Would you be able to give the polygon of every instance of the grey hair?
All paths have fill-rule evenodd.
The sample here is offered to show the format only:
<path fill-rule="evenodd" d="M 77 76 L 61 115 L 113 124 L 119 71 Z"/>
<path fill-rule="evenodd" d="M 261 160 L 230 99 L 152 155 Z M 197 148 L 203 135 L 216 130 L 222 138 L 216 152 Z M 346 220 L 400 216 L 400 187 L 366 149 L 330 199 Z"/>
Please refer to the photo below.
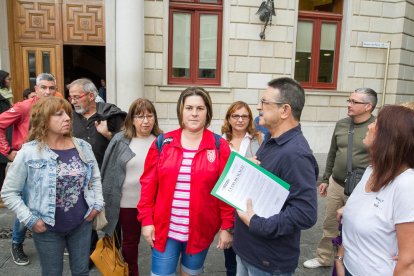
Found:
<path fill-rule="evenodd" d="M 374 110 L 376 106 L 378 101 L 377 92 L 370 88 L 359 88 L 355 90 L 354 93 L 364 94 L 366 99 L 372 106 L 371 112 L 372 111 Z"/>
<path fill-rule="evenodd" d="M 66 86 L 68 90 L 69 89 L 73 86 L 78 85 L 82 86 L 83 91 L 86 93 L 93 93 L 95 98 L 98 96 L 98 91 L 96 87 L 92 81 L 86 78 L 83 78 L 75 80 Z"/>
<path fill-rule="evenodd" d="M 51 81 L 55 82 L 56 85 L 56 80 L 54 76 L 52 74 L 48 73 L 40 73 L 36 78 L 36 85 L 40 85 L 40 81 L 44 80 L 47 81 Z"/>

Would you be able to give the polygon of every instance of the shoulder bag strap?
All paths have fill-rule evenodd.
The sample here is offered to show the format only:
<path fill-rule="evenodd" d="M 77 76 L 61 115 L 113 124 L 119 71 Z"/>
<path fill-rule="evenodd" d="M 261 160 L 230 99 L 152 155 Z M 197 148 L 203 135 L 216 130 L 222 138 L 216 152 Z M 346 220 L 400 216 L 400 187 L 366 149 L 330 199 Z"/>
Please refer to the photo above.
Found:
<path fill-rule="evenodd" d="M 348 140 L 347 157 L 347 172 L 350 174 L 352 171 L 352 157 L 353 139 L 354 127 L 354 123 L 351 118 L 351 122 L 348 133 Z"/>

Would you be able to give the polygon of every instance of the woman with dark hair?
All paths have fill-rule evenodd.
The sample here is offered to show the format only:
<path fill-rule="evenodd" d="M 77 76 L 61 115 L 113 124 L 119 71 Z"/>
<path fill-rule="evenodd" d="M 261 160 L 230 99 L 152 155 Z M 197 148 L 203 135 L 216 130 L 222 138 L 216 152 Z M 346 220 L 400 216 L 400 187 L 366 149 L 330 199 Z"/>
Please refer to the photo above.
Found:
<path fill-rule="evenodd" d="M 0 192 L 5 178 L 6 172 L 6 168 L 9 161 L 4 155 L 0 154 Z M 11 106 L 10 102 L 0 94 L 0 114 L 4 112 L 10 108 Z M 8 128 L 6 131 L 6 138 L 9 144 L 11 144 L 11 140 L 12 128 Z M 0 197 L 0 208 L 4 208 L 4 204 Z"/>
<path fill-rule="evenodd" d="M 32 89 L 28 88 L 24 90 L 23 93 L 23 100 L 26 100 L 32 98 L 36 96 L 36 92 L 35 91 L 31 91 L 31 90 Z"/>
<path fill-rule="evenodd" d="M 7 99 L 10 103 L 12 106 L 13 102 L 13 94 L 11 88 L 11 78 L 9 73 L 3 70 L 0 70 L 0 95 Z"/>
<path fill-rule="evenodd" d="M 141 186 L 139 180 L 144 168 L 144 162 L 149 148 L 156 137 L 162 132 L 159 127 L 158 123 L 157 114 L 154 106 L 149 100 L 140 98 L 134 101 L 131 105 L 125 120 L 123 131 L 116 134 L 112 139 L 106 150 L 101 171 L 102 177 L 104 199 L 106 203 L 106 216 L 109 224 L 102 230 L 108 235 L 112 235 L 119 220 L 122 231 L 122 254 L 128 264 L 130 275 L 139 275 L 138 264 L 138 248 L 141 232 L 141 224 L 137 221 L 138 212 L 136 207 L 140 198 Z"/>
<path fill-rule="evenodd" d="M 343 257 L 346 275 L 414 275 L 414 206 L 413 202 L 414 194 L 413 184 L 414 178 L 414 111 L 404 106 L 389 105 L 381 109 L 375 122 L 369 125 L 367 134 L 363 142 L 369 148 L 371 164 L 367 169 L 363 177 L 349 198 L 343 210 L 343 227 L 342 232 L 343 238 L 344 256 L 338 256 L 339 261 Z"/>
<path fill-rule="evenodd" d="M 232 231 L 234 223 L 234 209 L 210 194 L 226 163 L 230 153 L 229 147 L 225 140 L 207 129 L 212 119 L 212 104 L 210 96 L 204 89 L 197 87 L 189 87 L 181 93 L 177 105 L 177 112 L 180 128 L 164 135 L 159 144 L 158 139 L 151 145 L 145 163 L 144 171 L 141 177 L 141 198 L 138 205 L 138 217 L 142 224 L 142 235 L 152 248 L 152 262 L 151 275 L 174 275 L 181 255 L 181 275 L 198 275 L 202 273 L 204 263 L 209 247 L 220 228 L 219 241 L 217 247 L 221 249 L 229 248 L 232 243 Z"/>
<path fill-rule="evenodd" d="M 254 157 L 261 144 L 262 138 L 262 134 L 255 129 L 253 116 L 250 107 L 244 101 L 236 101 L 230 105 L 227 111 L 221 131 L 222 132 L 222 136 L 228 143 L 232 151 L 234 151 L 246 157 Z M 235 276 L 237 271 L 236 255 L 231 246 L 230 248 L 224 250 L 225 260 L 225 264 L 227 276 Z"/>
<path fill-rule="evenodd" d="M 89 275 L 89 252 L 93 218 L 100 212 L 104 205 L 102 194 L 101 179 L 97 163 L 89 143 L 71 136 L 71 124 L 72 108 L 66 100 L 54 97 L 41 98 L 32 109 L 31 120 L 31 128 L 28 141 L 17 154 L 8 172 L 1 195 L 7 207 L 16 213 L 18 219 L 33 231 L 33 238 L 40 261 L 42 271 L 42 275 L 62 275 L 63 269 L 63 256 L 65 247 L 69 250 L 71 275 Z"/>

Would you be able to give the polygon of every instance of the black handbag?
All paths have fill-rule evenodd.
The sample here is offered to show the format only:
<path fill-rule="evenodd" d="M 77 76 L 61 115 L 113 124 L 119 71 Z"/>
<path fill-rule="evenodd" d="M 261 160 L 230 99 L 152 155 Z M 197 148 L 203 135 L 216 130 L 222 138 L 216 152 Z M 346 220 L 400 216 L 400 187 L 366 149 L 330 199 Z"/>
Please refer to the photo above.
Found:
<path fill-rule="evenodd" d="M 365 169 L 359 168 L 354 169 L 356 170 L 352 170 L 352 152 L 353 142 L 354 124 L 352 120 L 351 123 L 348 133 L 348 138 L 347 159 L 347 176 L 345 180 L 344 193 L 345 195 L 350 196 L 354 189 L 360 181 L 365 171 Z"/>
<path fill-rule="evenodd" d="M 345 180 L 344 194 L 348 196 L 349 196 L 360 181 L 365 171 L 365 169 L 362 169 L 358 168 L 350 172 L 347 173 L 347 177 Z"/>

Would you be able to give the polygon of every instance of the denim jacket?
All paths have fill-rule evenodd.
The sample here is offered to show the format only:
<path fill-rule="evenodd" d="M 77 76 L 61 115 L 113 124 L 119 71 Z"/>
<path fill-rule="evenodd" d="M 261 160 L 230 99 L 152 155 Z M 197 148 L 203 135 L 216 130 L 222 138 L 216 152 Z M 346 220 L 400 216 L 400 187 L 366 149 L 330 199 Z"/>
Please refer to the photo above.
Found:
<path fill-rule="evenodd" d="M 9 169 L 1 192 L 1 196 L 7 207 L 16 213 L 18 219 L 31 229 L 38 219 L 42 219 L 47 225 L 55 226 L 56 195 L 57 163 L 58 155 L 54 152 L 46 145 L 40 146 L 39 141 L 31 141 L 23 145 Z M 94 208 L 100 212 L 104 205 L 100 173 L 97 162 L 92 151 L 91 145 L 85 141 L 77 138 L 72 138 L 75 146 L 79 153 L 80 158 L 84 163 L 86 167 L 86 175 L 84 183 L 84 197 L 89 207 L 85 217 L 86 218 Z M 25 193 L 26 203 L 22 199 L 22 193 Z"/>

